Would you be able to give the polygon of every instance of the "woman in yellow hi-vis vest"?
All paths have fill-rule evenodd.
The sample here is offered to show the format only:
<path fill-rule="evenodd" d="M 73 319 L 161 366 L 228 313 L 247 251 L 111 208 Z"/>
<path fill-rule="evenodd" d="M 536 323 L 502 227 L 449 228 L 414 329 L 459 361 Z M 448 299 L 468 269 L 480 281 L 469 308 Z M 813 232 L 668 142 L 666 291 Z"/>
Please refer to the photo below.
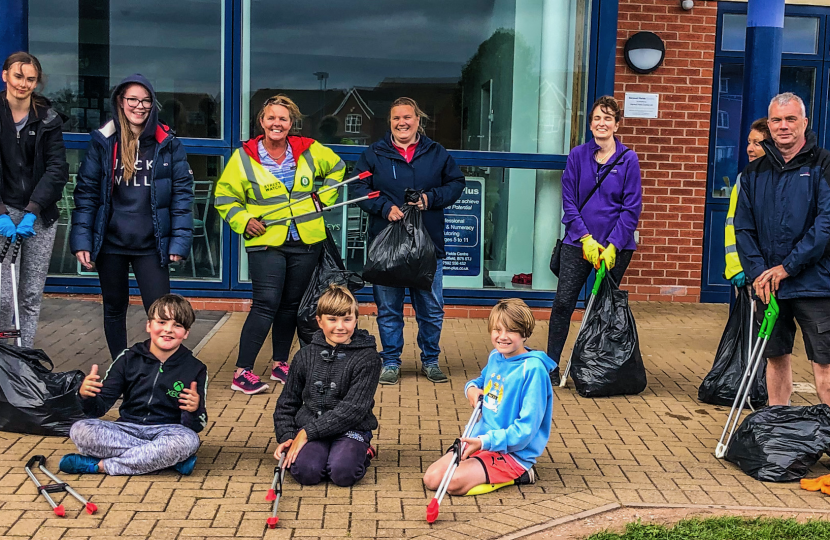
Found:
<path fill-rule="evenodd" d="M 732 189 L 725 227 L 725 259 L 726 263 L 724 277 L 731 281 L 733 285 L 740 288 L 746 285 L 746 278 L 737 253 L 736 240 L 733 222 L 735 214 L 740 186 L 740 174 L 739 174 Z M 747 152 L 750 162 L 763 156 L 765 152 L 760 142 L 766 139 L 770 141 L 770 133 L 767 124 L 767 118 L 761 118 L 752 123 L 748 141 Z"/>
<path fill-rule="evenodd" d="M 246 394 L 256 394 L 268 388 L 253 371 L 254 363 L 270 329 L 272 333 L 273 353 L 272 380 L 285 383 L 288 372 L 288 356 L 295 332 L 298 307 L 318 262 L 326 232 L 324 220 L 320 215 L 301 217 L 284 221 L 279 220 L 315 211 L 314 201 L 310 198 L 290 206 L 287 204 L 315 190 L 315 180 L 321 181 L 323 186 L 335 186 L 344 179 L 346 165 L 334 152 L 312 139 L 288 134 L 302 116 L 296 104 L 283 94 L 267 99 L 258 115 L 258 122 L 264 134 L 249 140 L 232 155 L 217 185 L 214 203 L 222 218 L 229 223 L 234 232 L 245 235 L 249 274 L 252 282 L 253 302 L 241 334 L 237 366 L 231 388 Z M 334 204 L 339 191 L 332 189 L 320 194 L 319 199 L 326 206 Z M 269 213 L 265 221 L 256 218 Z"/>

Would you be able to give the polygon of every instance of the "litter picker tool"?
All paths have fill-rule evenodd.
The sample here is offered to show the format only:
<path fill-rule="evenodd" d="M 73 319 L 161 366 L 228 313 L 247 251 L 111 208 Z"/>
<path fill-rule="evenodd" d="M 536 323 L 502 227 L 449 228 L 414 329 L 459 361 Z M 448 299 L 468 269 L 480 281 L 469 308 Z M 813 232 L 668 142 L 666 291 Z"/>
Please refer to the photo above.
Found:
<path fill-rule="evenodd" d="M 312 199 L 315 207 L 315 212 L 321 212 L 323 207 L 318 195 L 326 193 L 333 190 L 337 190 L 346 185 L 357 180 L 366 178 L 373 175 L 369 170 L 364 172 L 338 183 L 338 184 L 325 187 L 316 192 L 309 193 L 299 197 L 289 202 L 272 209 L 255 218 L 266 226 L 275 222 L 266 222 L 265 218 L 270 215 L 283 210 L 301 202 Z M 246 239 L 253 238 L 247 232 L 242 235 Z M 343 205 L 342 204 L 327 208 L 332 208 Z M 352 203 L 357 201 L 348 201 Z"/>
<path fill-rule="evenodd" d="M 275 224 L 293 220 L 318 214 L 320 214 L 325 211 L 329 211 L 337 208 L 365 200 L 377 198 L 380 194 L 380 191 L 374 191 L 365 196 L 328 206 L 323 206 L 319 201 L 315 194 L 312 198 L 315 202 L 315 211 L 309 212 L 295 216 L 286 217 L 273 220 L 266 220 L 262 222 L 266 227 Z"/>
<path fill-rule="evenodd" d="M 441 501 L 446 493 L 451 480 L 460 463 L 463 454 L 466 448 L 467 444 L 461 441 L 461 439 L 470 437 L 481 413 L 483 401 L 483 394 L 478 399 L 478 400 L 467 424 L 460 438 L 456 439 L 450 448 L 450 452 L 453 453 L 453 457 L 433 498 L 427 508 L 426 516 L 427 522 L 431 524 L 435 522 L 439 514 Z"/>
<path fill-rule="evenodd" d="M 15 324 L 15 328 L 11 330 L 0 330 L 0 339 L 15 339 L 18 347 L 22 346 L 20 326 L 16 270 L 16 260 L 22 240 L 18 237 L 15 243 L 8 237 L 0 254 L 0 291 L 2 291 L 2 264 L 11 246 L 14 245 L 10 267 L 11 273 L 11 283 Z"/>
<path fill-rule="evenodd" d="M 576 339 L 578 340 L 581 333 L 585 325 L 594 303 L 597 294 L 602 281 L 605 277 L 607 272 L 605 264 L 605 261 L 601 261 L 600 267 L 597 271 L 594 283 L 589 300 L 584 313 Z M 572 349 L 564 370 L 562 371 L 559 387 L 564 388 L 567 384 L 567 380 L 572 363 L 575 346 Z"/>
<path fill-rule="evenodd" d="M 25 471 L 38 489 L 39 493 L 43 495 L 52 508 L 55 514 L 60 517 L 65 517 L 65 510 L 62 504 L 58 505 L 51 497 L 49 493 L 67 492 L 83 504 L 88 514 L 94 514 L 97 510 L 97 506 L 84 498 L 73 489 L 45 467 L 46 459 L 43 455 L 36 455 L 29 459 L 25 467 Z M 44 485 L 39 482 L 32 470 L 34 465 L 37 465 L 41 472 L 47 476 L 55 483 Z"/>
<path fill-rule="evenodd" d="M 770 293 L 770 301 L 764 315 L 764 319 L 754 345 L 742 379 L 721 436 L 715 451 L 715 458 L 722 459 L 725 455 L 732 437 L 739 424 L 741 414 L 745 405 L 749 401 L 752 384 L 764 357 L 764 352 L 774 326 L 779 315 L 779 308 L 774 296 Z"/>
<path fill-rule="evenodd" d="M 267 524 L 269 528 L 275 528 L 279 520 L 277 515 L 278 509 L 278 505 L 282 495 L 283 483 L 285 471 L 282 467 L 285 458 L 285 454 L 281 454 L 279 460 L 278 464 L 275 468 L 274 473 L 274 478 L 271 487 L 266 496 L 266 501 L 273 501 L 272 515 L 267 520 Z"/>

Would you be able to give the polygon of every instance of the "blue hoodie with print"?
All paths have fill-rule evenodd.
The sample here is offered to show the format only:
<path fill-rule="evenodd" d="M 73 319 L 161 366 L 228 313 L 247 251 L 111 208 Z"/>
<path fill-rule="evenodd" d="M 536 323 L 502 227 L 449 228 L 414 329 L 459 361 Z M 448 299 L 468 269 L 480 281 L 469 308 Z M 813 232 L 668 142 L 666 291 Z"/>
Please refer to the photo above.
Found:
<path fill-rule="evenodd" d="M 496 350 L 492 351 L 481 376 L 466 383 L 465 396 L 471 385 L 483 390 L 484 396 L 481 419 L 476 425 L 473 436 L 481 439 L 483 450 L 510 454 L 524 469 L 529 469 L 544 451 L 550 435 L 553 403 L 553 391 L 548 373 L 558 365 L 542 351 L 528 351 L 508 359 Z"/>

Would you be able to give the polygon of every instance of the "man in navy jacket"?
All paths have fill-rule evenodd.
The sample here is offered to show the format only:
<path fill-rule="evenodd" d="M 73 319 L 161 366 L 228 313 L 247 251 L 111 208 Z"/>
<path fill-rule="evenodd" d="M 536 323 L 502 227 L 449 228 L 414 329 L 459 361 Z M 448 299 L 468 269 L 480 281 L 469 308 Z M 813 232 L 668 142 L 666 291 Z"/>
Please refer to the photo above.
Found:
<path fill-rule="evenodd" d="M 792 93 L 775 96 L 770 104 L 768 123 L 773 141 L 763 141 L 766 155 L 750 163 L 742 174 L 741 187 L 735 219 L 738 252 L 741 263 L 759 298 L 768 303 L 771 292 L 775 294 L 780 308 L 780 314 L 765 351 L 768 358 L 767 379 L 770 405 L 787 405 L 792 391 L 791 356 L 797 321 L 802 331 L 808 358 L 812 361 L 818 395 L 823 403 L 830 404 L 830 256 L 827 251 L 830 240 L 830 151 L 817 147 L 815 134 L 806 130 L 808 122 L 803 101 Z"/>

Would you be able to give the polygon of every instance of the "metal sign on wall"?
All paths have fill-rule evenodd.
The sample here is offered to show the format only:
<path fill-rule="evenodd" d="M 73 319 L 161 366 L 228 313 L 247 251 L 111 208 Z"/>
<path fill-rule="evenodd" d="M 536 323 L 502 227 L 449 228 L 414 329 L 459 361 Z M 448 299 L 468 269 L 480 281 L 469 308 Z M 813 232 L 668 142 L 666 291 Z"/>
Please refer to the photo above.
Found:
<path fill-rule="evenodd" d="M 477 177 L 467 177 L 464 192 L 456 203 L 445 209 L 445 225 L 444 234 L 446 257 L 444 261 L 444 287 L 453 288 L 483 288 L 483 249 L 482 226 L 484 206 L 484 179 Z"/>

